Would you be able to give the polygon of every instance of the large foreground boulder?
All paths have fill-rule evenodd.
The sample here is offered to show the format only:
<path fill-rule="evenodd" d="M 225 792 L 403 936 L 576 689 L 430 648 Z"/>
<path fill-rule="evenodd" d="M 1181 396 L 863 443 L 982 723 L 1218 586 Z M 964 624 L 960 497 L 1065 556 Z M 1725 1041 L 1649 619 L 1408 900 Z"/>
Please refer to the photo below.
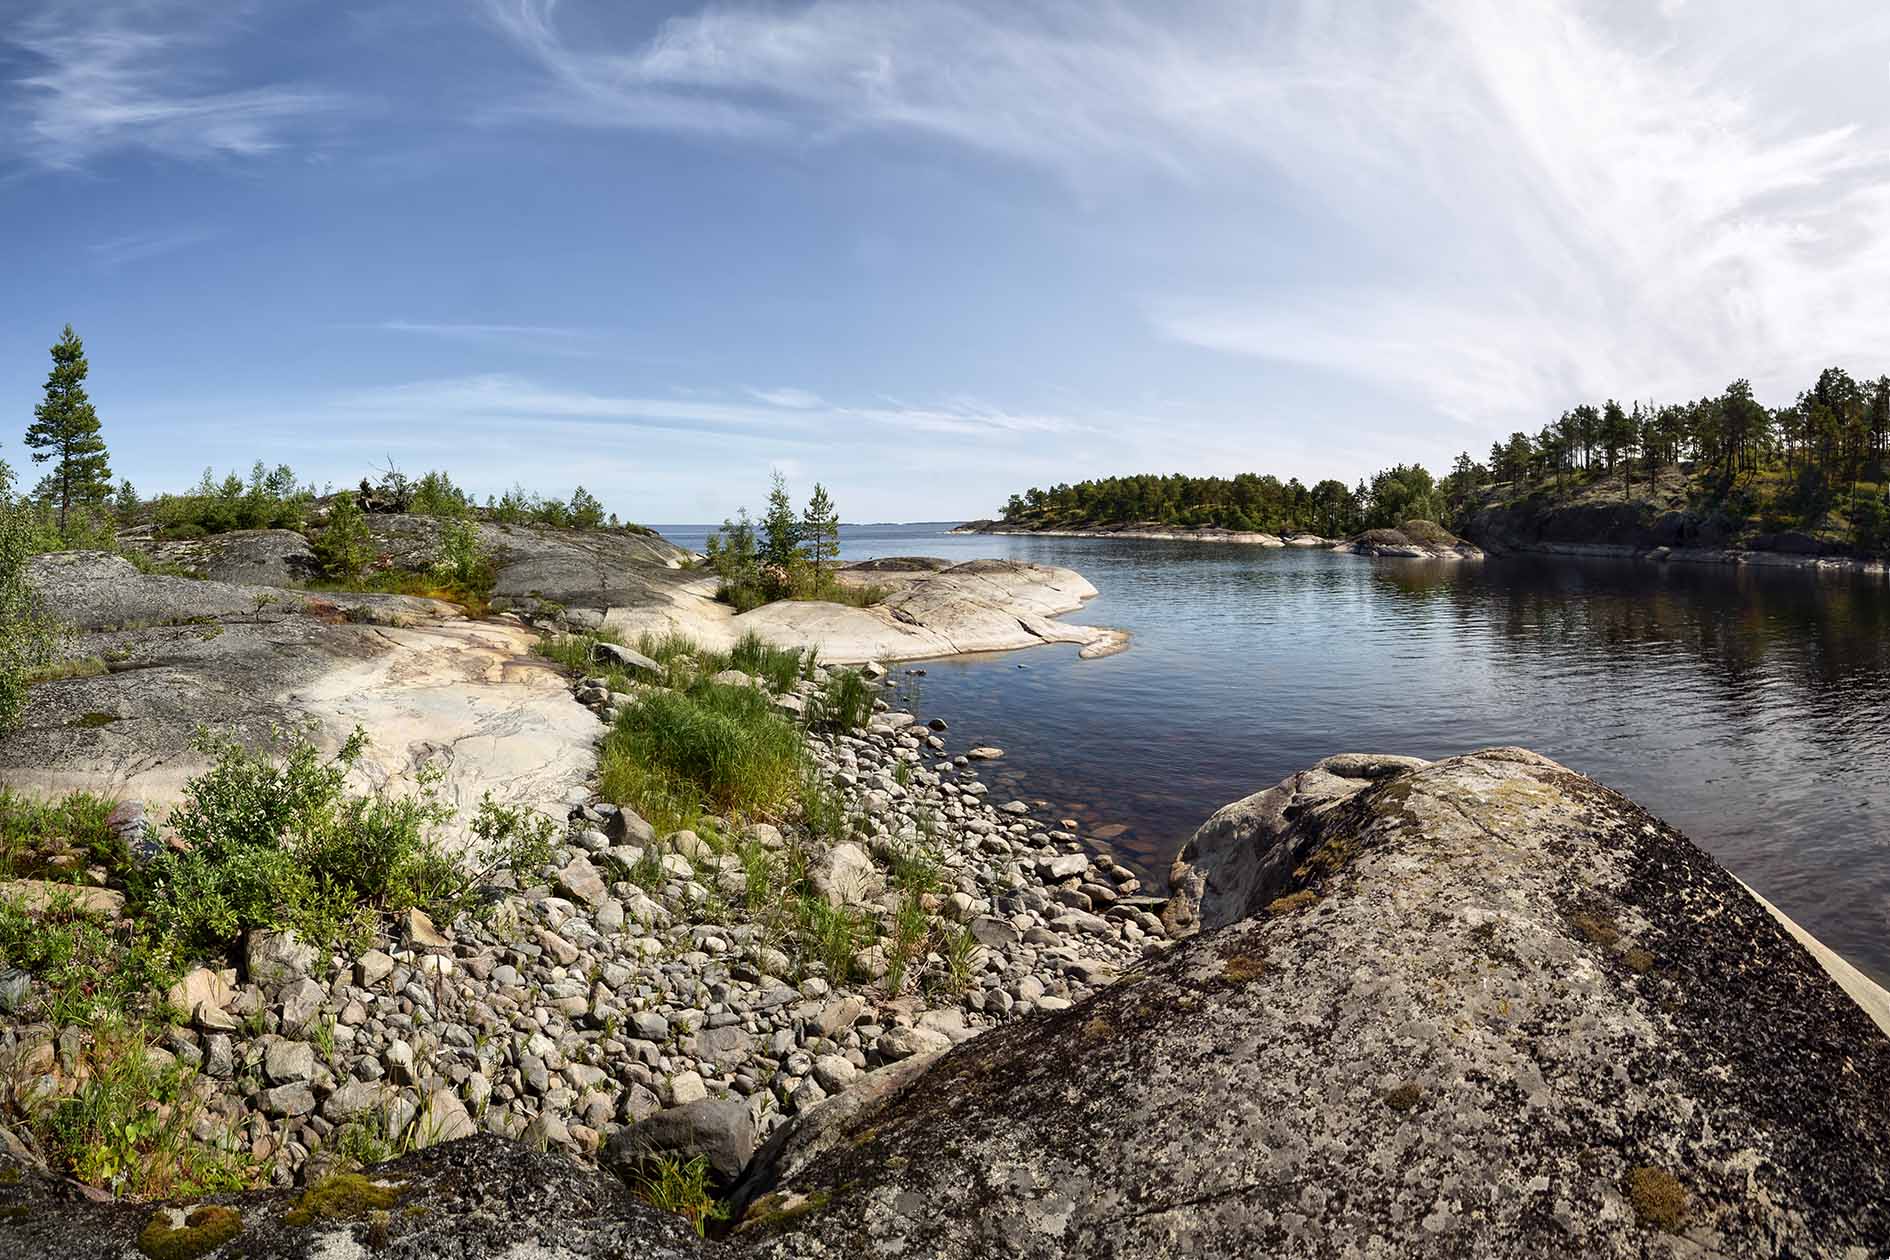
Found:
<path fill-rule="evenodd" d="M 1266 905 L 1230 926 L 1200 935 L 1070 1011 L 1005 1027 L 952 1050 L 909 1088 L 855 1117 L 847 1140 L 833 1142 L 750 1213 L 777 1256 L 1833 1256 L 1884 1256 L 1890 1232 L 1890 1042 L 1744 888 L 1704 852 L 1629 801 L 1550 761 L 1522 750 L 1499 749 L 1369 778 L 1333 807 L 1305 810 L 1273 837 L 1292 856 Z"/>

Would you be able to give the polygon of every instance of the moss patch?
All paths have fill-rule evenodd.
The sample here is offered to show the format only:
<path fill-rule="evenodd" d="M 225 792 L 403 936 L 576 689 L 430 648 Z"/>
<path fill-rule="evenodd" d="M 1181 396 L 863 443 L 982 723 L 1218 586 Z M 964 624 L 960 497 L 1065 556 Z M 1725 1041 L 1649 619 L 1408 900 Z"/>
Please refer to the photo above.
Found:
<path fill-rule="evenodd" d="M 398 1200 L 402 1187 L 378 1184 L 360 1173 L 336 1173 L 305 1191 L 296 1205 L 283 1217 L 285 1224 L 300 1228 L 319 1220 L 351 1220 L 364 1218 L 375 1212 L 389 1210 Z"/>
<path fill-rule="evenodd" d="M 1265 973 L 1266 967 L 1264 958 L 1248 954 L 1236 954 L 1223 960 L 1221 975 L 1222 981 L 1229 984 L 1246 984 L 1258 979 Z"/>
<path fill-rule="evenodd" d="M 1673 1174 L 1655 1166 L 1639 1166 L 1629 1172 L 1626 1182 L 1627 1194 L 1642 1224 L 1667 1232 L 1675 1232 L 1685 1220 L 1688 1200 L 1684 1186 Z"/>
<path fill-rule="evenodd" d="M 737 1232 L 778 1230 L 827 1206 L 831 1196 L 829 1191 L 823 1190 L 804 1197 L 783 1194 L 779 1192 L 769 1193 L 754 1204 L 737 1228 Z"/>
<path fill-rule="evenodd" d="M 1620 931 L 1611 920 L 1602 915 L 1590 912 L 1582 912 L 1572 916 L 1570 921 L 1577 933 L 1584 939 L 1595 945 L 1605 948 L 1613 946 L 1620 938 Z"/>
<path fill-rule="evenodd" d="M 1406 1112 L 1415 1108 L 1421 1100 L 1422 1095 L 1419 1086 L 1413 1083 L 1405 1083 L 1387 1092 L 1384 1100 L 1387 1106 L 1397 1111 Z"/>
<path fill-rule="evenodd" d="M 1294 912 L 1314 904 L 1318 899 L 1318 893 L 1309 889 L 1305 889 L 1274 900 L 1266 907 L 1270 914 L 1280 915 Z"/>
<path fill-rule="evenodd" d="M 117 715 L 111 713 L 99 711 L 85 713 L 70 724 L 74 727 L 80 729 L 98 729 L 119 721 Z"/>
<path fill-rule="evenodd" d="M 1628 949 L 1623 956 L 1623 961 L 1629 969 L 1637 974 L 1644 974 L 1652 969 L 1656 961 L 1655 955 L 1643 948 L 1637 947 Z"/>
<path fill-rule="evenodd" d="M 162 1209 L 155 1213 L 140 1233 L 138 1247 L 143 1254 L 156 1260 L 193 1260 L 219 1248 L 239 1235 L 243 1228 L 241 1213 L 228 1207 L 212 1205 L 189 1209 L 181 1226 L 174 1225 L 172 1210 Z"/>

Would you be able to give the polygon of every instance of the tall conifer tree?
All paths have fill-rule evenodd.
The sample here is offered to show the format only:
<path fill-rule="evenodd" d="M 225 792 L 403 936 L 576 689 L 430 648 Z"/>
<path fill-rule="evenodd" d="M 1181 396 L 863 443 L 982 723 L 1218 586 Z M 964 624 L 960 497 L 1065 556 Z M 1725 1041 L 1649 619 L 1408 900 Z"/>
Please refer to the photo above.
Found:
<path fill-rule="evenodd" d="M 61 531 L 66 528 L 69 512 L 75 506 L 94 506 L 109 500 L 114 487 L 98 418 L 84 388 L 88 365 L 81 340 L 68 323 L 58 343 L 51 347 L 53 366 L 45 385 L 43 401 L 35 407 L 34 420 L 24 438 L 35 463 L 55 462 L 46 482 L 58 506 Z"/>

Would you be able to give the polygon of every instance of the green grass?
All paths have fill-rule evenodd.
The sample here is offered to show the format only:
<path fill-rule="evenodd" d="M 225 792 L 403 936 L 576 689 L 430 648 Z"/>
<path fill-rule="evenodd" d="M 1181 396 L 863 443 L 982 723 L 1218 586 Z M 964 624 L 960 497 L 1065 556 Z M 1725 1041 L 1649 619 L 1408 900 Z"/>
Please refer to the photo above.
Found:
<path fill-rule="evenodd" d="M 846 984 L 852 976 L 856 954 L 873 940 L 872 924 L 859 912 L 847 907 L 833 907 L 819 894 L 804 891 L 796 900 L 796 934 L 804 963 L 817 962 L 827 978 L 833 983 Z"/>
<path fill-rule="evenodd" d="M 83 883 L 87 866 L 102 865 L 110 872 L 120 871 L 129 860 L 122 843 L 107 824 L 115 802 L 87 793 L 76 793 L 55 802 L 40 803 L 0 786 L 0 878 L 31 878 Z"/>
<path fill-rule="evenodd" d="M 39 1111 L 34 1126 L 58 1166 L 84 1182 L 132 1198 L 185 1196 L 246 1188 L 257 1180 L 260 1172 L 245 1158 L 193 1139 L 191 1129 L 200 1109 L 189 1087 L 193 1073 L 179 1063 L 152 1053 L 151 1033 L 136 1024 L 114 1024 L 99 1029 L 83 1053 L 83 1079 L 73 1094 Z"/>
<path fill-rule="evenodd" d="M 716 1199 L 710 1186 L 710 1167 L 706 1156 L 697 1155 L 686 1159 L 677 1155 L 645 1154 L 629 1180 L 632 1191 L 652 1207 L 681 1216 L 689 1222 L 700 1236 L 706 1237 L 710 1226 L 729 1219 L 730 1208 Z"/>
<path fill-rule="evenodd" d="M 871 718 L 875 697 L 871 686 L 859 671 L 847 669 L 830 670 L 825 684 L 815 697 L 810 709 L 810 720 L 848 730 L 863 728 Z"/>
<path fill-rule="evenodd" d="M 800 730 L 774 712 L 770 698 L 748 687 L 725 687 L 700 680 L 687 691 L 650 691 L 625 708 L 602 747 L 600 777 L 604 792 L 616 803 L 634 808 L 660 830 L 671 829 L 700 815 L 703 810 L 738 818 L 784 816 L 799 795 L 804 755 Z"/>
<path fill-rule="evenodd" d="M 771 645 L 751 631 L 741 638 L 727 656 L 725 668 L 732 668 L 761 678 L 773 693 L 788 692 L 803 678 L 812 674 L 814 653 Z"/>

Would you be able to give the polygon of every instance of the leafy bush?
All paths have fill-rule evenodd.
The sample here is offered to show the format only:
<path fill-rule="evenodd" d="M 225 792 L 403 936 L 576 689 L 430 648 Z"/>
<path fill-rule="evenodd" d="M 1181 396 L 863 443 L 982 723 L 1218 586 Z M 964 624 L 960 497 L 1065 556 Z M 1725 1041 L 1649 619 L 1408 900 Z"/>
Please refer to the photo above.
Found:
<path fill-rule="evenodd" d="M 436 777 L 422 776 L 409 796 L 380 791 L 358 796 L 346 788 L 347 775 L 367 746 L 364 734 L 357 730 L 335 756 L 326 760 L 304 739 L 265 757 L 231 743 L 208 743 L 217 763 L 187 785 L 183 800 L 167 821 L 186 850 L 161 853 L 135 892 L 138 910 L 156 935 L 182 951 L 218 949 L 253 927 L 292 928 L 307 939 L 326 943 L 362 940 L 378 916 L 417 907 L 444 923 L 474 904 L 481 886 L 500 873 L 523 874 L 549 859 L 552 822 L 485 799 L 471 826 L 483 866 L 471 869 L 443 845 L 436 832 L 453 814 L 438 798 Z"/>
<path fill-rule="evenodd" d="M 496 581 L 496 573 L 492 559 L 481 541 L 478 525 L 469 518 L 458 518 L 448 522 L 441 535 L 440 557 L 435 566 L 435 573 L 450 586 L 473 596 L 483 597 L 491 592 Z"/>
<path fill-rule="evenodd" d="M 442 517 L 458 517 L 467 515 L 471 508 L 471 499 L 454 484 L 450 476 L 445 471 L 429 471 L 413 483 L 407 509 L 412 514 Z"/>
<path fill-rule="evenodd" d="M 115 804 L 110 800 L 87 793 L 75 793 L 55 802 L 38 802 L 0 786 L 0 878 L 56 878 L 60 868 L 51 861 L 62 856 L 75 858 L 85 866 L 100 865 L 112 871 L 124 864 L 123 844 L 107 823 Z"/>
<path fill-rule="evenodd" d="M 25 706 L 28 675 L 51 659 L 55 643 L 53 624 L 27 579 L 27 566 L 34 549 L 34 529 L 26 511 L 11 499 L 9 475 L 0 463 L 0 731 L 16 724 Z"/>
<path fill-rule="evenodd" d="M 349 583 L 359 581 L 374 558 L 373 539 L 358 501 L 352 493 L 344 492 L 335 496 L 330 506 L 327 523 L 313 541 L 312 548 L 325 573 L 334 581 Z"/>

